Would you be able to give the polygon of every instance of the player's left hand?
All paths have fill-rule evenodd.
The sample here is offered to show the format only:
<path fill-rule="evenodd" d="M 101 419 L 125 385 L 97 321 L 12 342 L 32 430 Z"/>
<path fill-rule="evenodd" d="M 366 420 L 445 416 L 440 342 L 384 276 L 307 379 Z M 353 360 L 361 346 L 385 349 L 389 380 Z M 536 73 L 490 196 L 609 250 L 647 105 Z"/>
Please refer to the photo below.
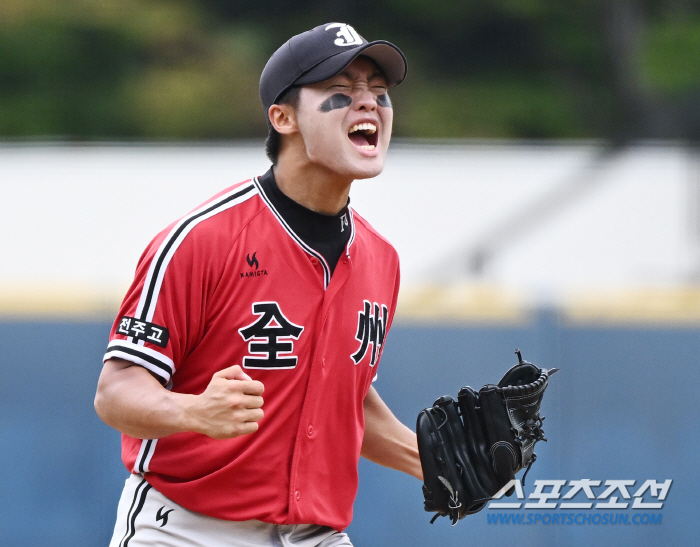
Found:
<path fill-rule="evenodd" d="M 430 407 L 420 412 L 417 422 L 417 438 L 424 479 L 423 492 L 426 512 L 435 512 L 436 516 L 448 516 L 454 525 L 459 519 L 479 511 L 524 468 L 528 470 L 536 458 L 534 447 L 537 442 L 545 440 L 542 425 L 544 417 L 540 415 L 540 407 L 549 379 L 558 369 L 541 369 L 523 360 L 517 349 L 519 363 L 508 370 L 497 385 L 485 385 L 478 392 L 467 385 L 460 390 L 457 402 L 450 396 L 442 396 Z M 510 488 L 506 495 L 511 495 L 514 488 Z"/>

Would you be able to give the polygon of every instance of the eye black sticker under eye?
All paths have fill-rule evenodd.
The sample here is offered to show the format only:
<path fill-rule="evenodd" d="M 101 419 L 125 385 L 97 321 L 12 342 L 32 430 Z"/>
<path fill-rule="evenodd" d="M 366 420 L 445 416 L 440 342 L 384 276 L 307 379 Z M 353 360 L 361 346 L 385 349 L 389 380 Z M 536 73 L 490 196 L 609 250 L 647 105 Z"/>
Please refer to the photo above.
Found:
<path fill-rule="evenodd" d="M 348 107 L 353 102 L 351 97 L 341 93 L 336 93 L 330 97 L 325 100 L 319 105 L 318 110 L 325 113 L 337 109 Z"/>
<path fill-rule="evenodd" d="M 388 94 L 382 94 L 377 97 L 377 104 L 382 107 L 391 108 L 392 108 L 392 104 Z"/>

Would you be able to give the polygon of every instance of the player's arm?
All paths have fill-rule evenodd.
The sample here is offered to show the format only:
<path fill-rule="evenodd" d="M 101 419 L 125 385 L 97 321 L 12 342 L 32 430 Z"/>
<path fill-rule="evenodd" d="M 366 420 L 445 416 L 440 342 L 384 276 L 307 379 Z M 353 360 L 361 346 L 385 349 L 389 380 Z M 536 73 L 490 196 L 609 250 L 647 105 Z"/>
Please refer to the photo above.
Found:
<path fill-rule="evenodd" d="M 193 431 L 215 438 L 231 438 L 256 431 L 263 414 L 262 383 L 251 379 L 236 365 L 215 373 L 205 391 L 198 395 L 176 393 L 166 389 L 145 369 L 125 360 L 113 358 L 106 361 L 99 379 L 95 401 L 95 409 L 103 421 L 121 432 L 134 438 L 151 439 L 161 438 L 178 432 Z"/>
<path fill-rule="evenodd" d="M 365 458 L 381 465 L 401 471 L 423 480 L 422 472 L 415 433 L 397 419 L 378 394 L 372 385 L 364 401 L 365 429 L 361 454 Z"/>

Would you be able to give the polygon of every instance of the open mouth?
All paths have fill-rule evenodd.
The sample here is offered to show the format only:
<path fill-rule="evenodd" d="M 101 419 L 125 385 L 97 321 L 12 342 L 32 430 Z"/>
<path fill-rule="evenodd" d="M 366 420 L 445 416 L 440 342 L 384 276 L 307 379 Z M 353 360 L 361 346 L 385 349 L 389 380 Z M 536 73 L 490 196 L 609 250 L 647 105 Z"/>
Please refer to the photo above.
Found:
<path fill-rule="evenodd" d="M 348 135 L 349 139 L 358 147 L 364 150 L 370 151 L 375 149 L 377 144 L 378 139 L 377 128 L 375 124 L 368 122 L 357 124 L 350 128 Z"/>

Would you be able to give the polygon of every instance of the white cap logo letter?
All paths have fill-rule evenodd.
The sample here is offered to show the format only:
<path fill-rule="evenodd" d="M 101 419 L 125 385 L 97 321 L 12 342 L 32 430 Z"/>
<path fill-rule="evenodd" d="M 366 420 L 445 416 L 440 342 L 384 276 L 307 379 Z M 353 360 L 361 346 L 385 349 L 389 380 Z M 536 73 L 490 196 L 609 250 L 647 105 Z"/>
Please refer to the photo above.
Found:
<path fill-rule="evenodd" d="M 334 23 L 327 26 L 325 30 L 327 31 L 333 28 L 338 28 L 336 36 L 338 37 L 334 42 L 335 45 L 340 46 L 345 46 L 360 45 L 364 43 L 363 40 L 355 30 L 354 28 L 349 25 L 340 23 Z"/>

